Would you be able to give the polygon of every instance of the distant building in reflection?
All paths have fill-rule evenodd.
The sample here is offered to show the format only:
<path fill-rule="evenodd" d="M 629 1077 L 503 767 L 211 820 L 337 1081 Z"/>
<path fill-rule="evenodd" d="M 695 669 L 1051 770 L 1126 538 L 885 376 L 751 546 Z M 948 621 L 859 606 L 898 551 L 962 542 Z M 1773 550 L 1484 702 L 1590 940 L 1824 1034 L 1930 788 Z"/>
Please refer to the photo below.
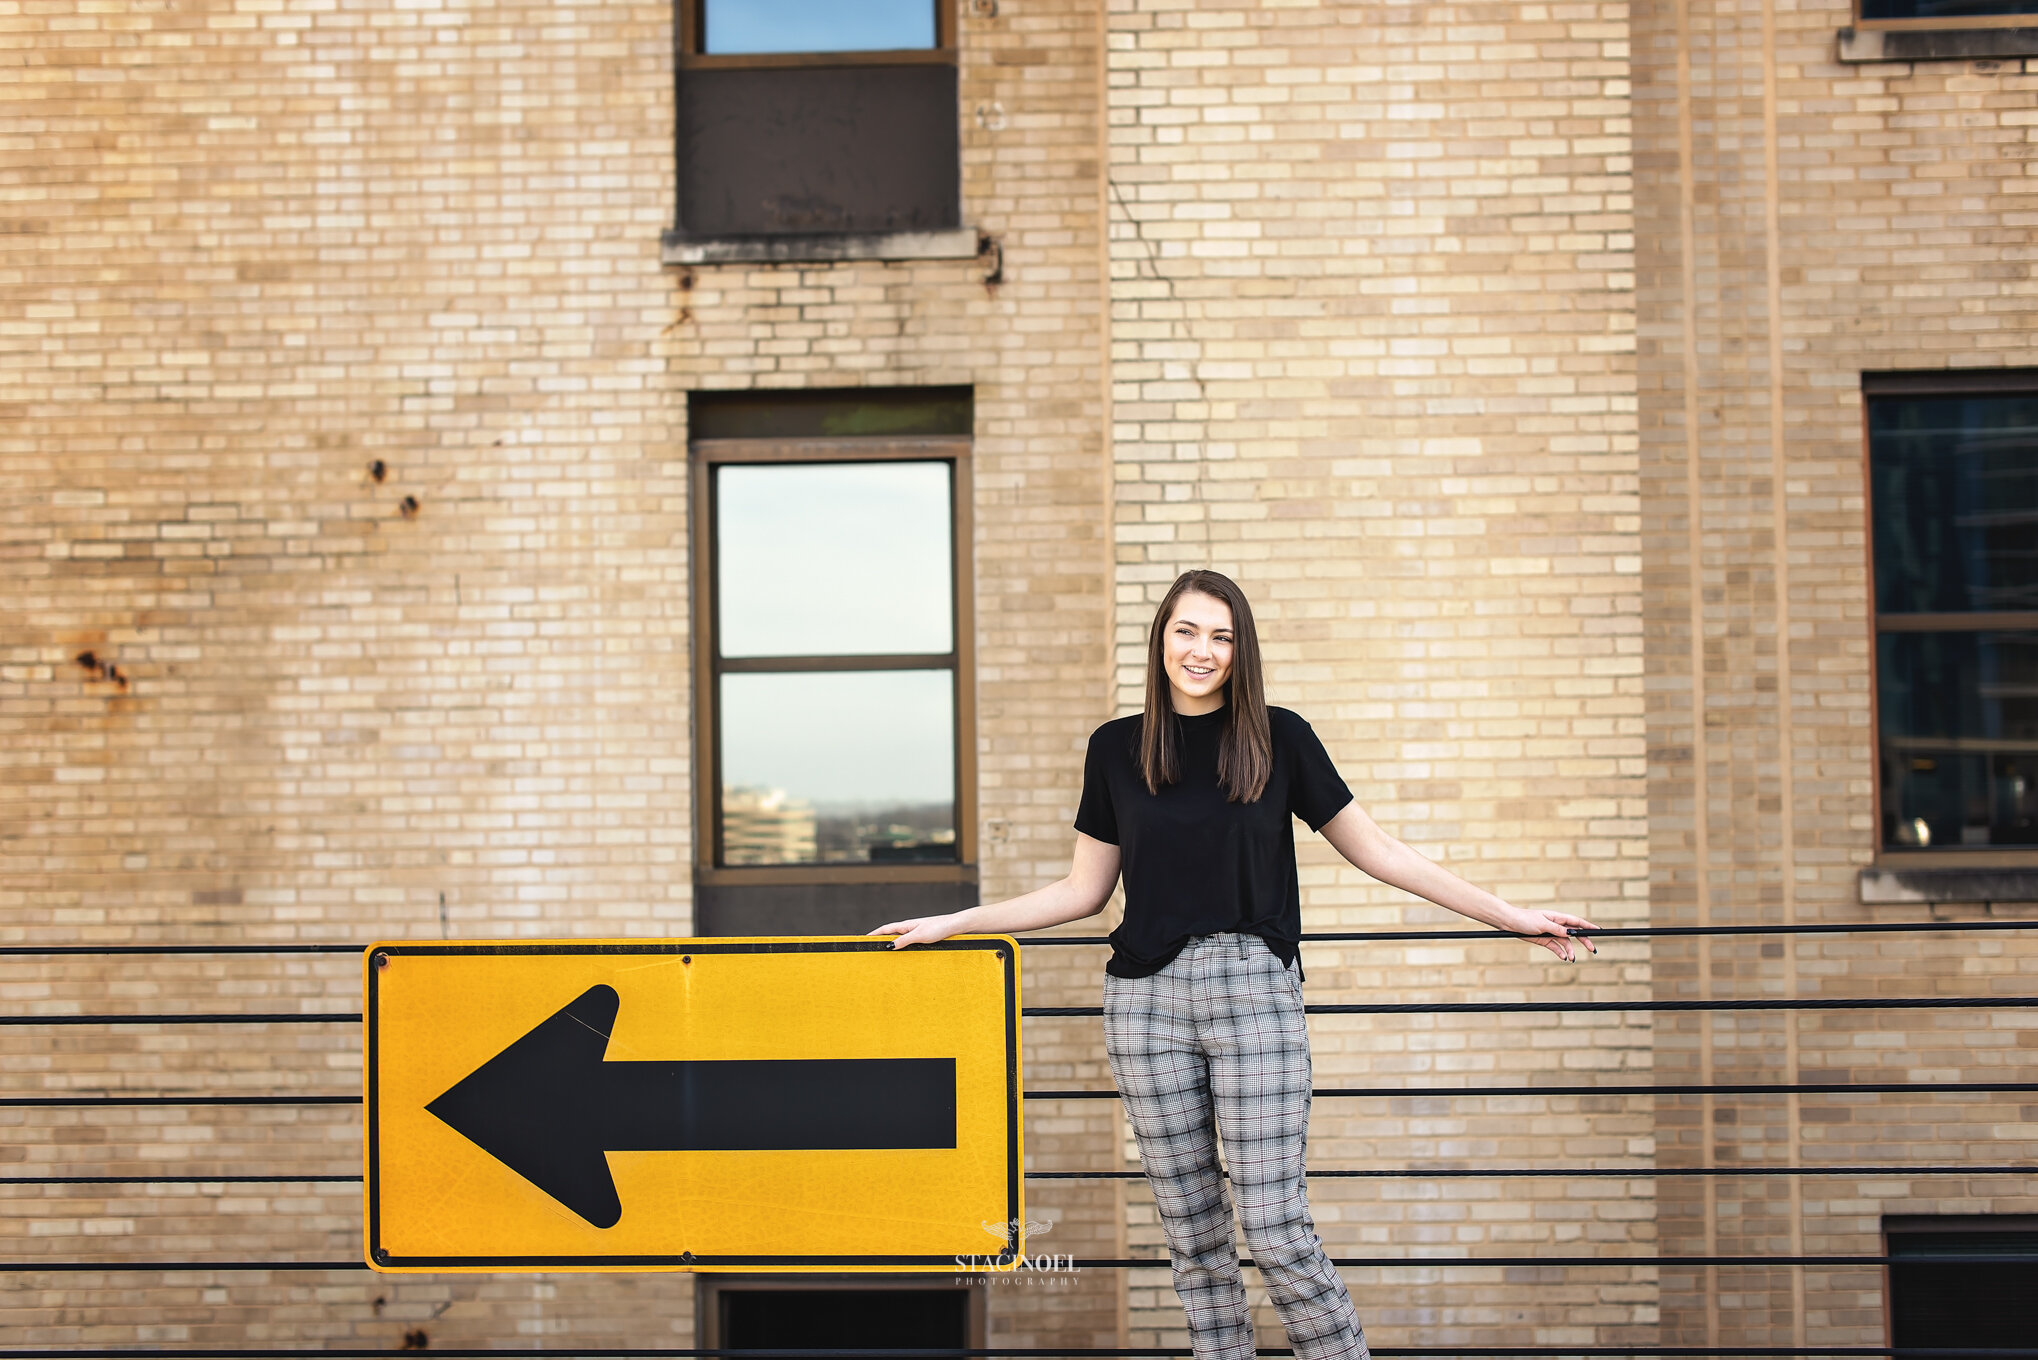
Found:
<path fill-rule="evenodd" d="M 783 789 L 725 788 L 723 799 L 723 862 L 730 865 L 760 865 L 810 863 L 817 859 L 816 820 L 811 805 L 789 796 Z"/>
<path fill-rule="evenodd" d="M 818 855 L 823 862 L 917 862 L 952 863 L 956 861 L 953 803 L 919 804 L 823 804 L 818 810 Z"/>

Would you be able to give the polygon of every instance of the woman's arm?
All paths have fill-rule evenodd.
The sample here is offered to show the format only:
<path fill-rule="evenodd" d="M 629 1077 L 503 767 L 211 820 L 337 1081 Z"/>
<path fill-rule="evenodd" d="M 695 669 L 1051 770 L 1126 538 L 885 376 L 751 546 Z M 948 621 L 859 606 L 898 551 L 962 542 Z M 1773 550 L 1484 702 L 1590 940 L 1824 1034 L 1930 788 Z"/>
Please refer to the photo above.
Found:
<path fill-rule="evenodd" d="M 1064 878 L 1032 892 L 998 903 L 981 905 L 949 914 L 888 923 L 868 932 L 873 935 L 895 935 L 894 947 L 935 942 L 956 934 L 1008 934 L 1044 928 L 1092 916 L 1102 910 L 1119 878 L 1120 847 L 1078 832 L 1071 872 Z"/>
<path fill-rule="evenodd" d="M 1596 929 L 1588 920 L 1558 912 L 1519 908 L 1463 880 L 1382 830 L 1354 801 L 1321 828 L 1321 834 L 1354 866 L 1383 882 L 1422 897 L 1472 919 L 1529 939 L 1569 962 L 1576 962 L 1575 943 L 1582 943 L 1588 952 L 1597 953 L 1590 938 L 1571 935 L 1571 929 Z"/>

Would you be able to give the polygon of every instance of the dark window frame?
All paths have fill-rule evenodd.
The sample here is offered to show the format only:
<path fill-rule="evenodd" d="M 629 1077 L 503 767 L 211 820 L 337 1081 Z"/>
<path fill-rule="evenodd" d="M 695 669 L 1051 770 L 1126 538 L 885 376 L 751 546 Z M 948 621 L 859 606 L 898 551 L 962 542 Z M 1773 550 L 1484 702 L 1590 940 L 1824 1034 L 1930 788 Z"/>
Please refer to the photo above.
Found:
<path fill-rule="evenodd" d="M 2038 8 L 2026 13 L 1994 15 L 1941 16 L 1880 19 L 1863 18 L 1861 0 L 1855 0 L 1853 26 L 1864 31 L 1902 32 L 1983 29 L 2015 29 L 2038 28 Z"/>
<path fill-rule="evenodd" d="M 1874 747 L 1872 819 L 1875 864 L 1889 868 L 2018 868 L 2038 866 L 2038 847 L 1990 846 L 1904 850 L 1888 848 L 1883 839 L 1883 805 L 1880 638 L 1885 631 L 1995 631 L 2007 628 L 2038 628 L 2038 611 L 1965 612 L 1945 614 L 1882 614 L 1876 596 L 1876 559 L 1872 436 L 1869 400 L 1878 397 L 1946 397 L 2038 394 L 2038 369 L 1992 369 L 1867 372 L 1862 373 L 1862 473 L 1865 563 L 1869 610 L 1868 664 L 1870 687 L 1870 729 Z"/>
<path fill-rule="evenodd" d="M 974 681 L 974 609 L 971 562 L 973 544 L 971 442 L 967 436 L 862 436 L 858 437 L 712 438 L 693 440 L 690 447 L 695 716 L 695 883 L 708 887 L 873 884 L 975 884 L 978 872 Z M 728 465 L 910 462 L 947 462 L 951 469 L 952 652 L 943 655 L 726 658 L 720 657 L 713 469 Z M 721 863 L 722 748 L 719 708 L 720 676 L 731 673 L 852 671 L 943 668 L 952 672 L 955 773 L 955 861 L 937 863 L 820 863 L 805 865 L 729 866 Z"/>
<path fill-rule="evenodd" d="M 692 69 L 765 68 L 819 66 L 927 64 L 958 64 L 957 18 L 954 0 L 935 0 L 936 40 L 934 48 L 880 49 L 834 52 L 712 54 L 704 52 L 703 6 L 713 0 L 674 0 L 676 8 L 674 41 L 677 65 Z"/>

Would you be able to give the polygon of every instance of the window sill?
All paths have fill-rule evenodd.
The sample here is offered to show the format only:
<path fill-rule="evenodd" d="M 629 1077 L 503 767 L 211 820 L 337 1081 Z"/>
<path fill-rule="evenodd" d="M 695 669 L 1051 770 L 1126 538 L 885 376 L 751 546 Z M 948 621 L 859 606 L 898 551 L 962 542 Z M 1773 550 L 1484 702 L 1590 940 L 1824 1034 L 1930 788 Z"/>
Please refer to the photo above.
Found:
<path fill-rule="evenodd" d="M 784 236 L 712 239 L 690 238 L 668 231 L 662 239 L 662 262 L 667 265 L 699 265 L 761 263 L 825 263 L 855 261 L 903 261 L 972 259 L 984 252 L 984 240 L 975 229 L 962 228 L 945 231 Z"/>
<path fill-rule="evenodd" d="M 2038 56 L 2038 27 L 1975 26 L 1889 29 L 1841 28 L 1838 35 L 1838 53 L 1841 63 L 1909 62 L 1942 60 L 2013 59 Z"/>
<path fill-rule="evenodd" d="M 1959 868 L 1881 866 L 1862 869 L 1859 878 L 1859 901 L 1865 905 L 1948 903 L 2001 903 L 2038 902 L 2038 862 L 2030 865 Z"/>

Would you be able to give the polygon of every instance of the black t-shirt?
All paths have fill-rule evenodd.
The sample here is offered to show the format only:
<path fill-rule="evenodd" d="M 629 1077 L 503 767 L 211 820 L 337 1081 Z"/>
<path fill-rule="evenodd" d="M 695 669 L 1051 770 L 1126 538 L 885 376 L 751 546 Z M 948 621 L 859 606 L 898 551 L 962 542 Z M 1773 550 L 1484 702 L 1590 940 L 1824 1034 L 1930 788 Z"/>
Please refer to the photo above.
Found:
<path fill-rule="evenodd" d="M 1226 712 L 1178 717 L 1182 779 L 1153 795 L 1146 788 L 1137 760 L 1142 720 L 1139 714 L 1105 723 L 1091 736 L 1075 830 L 1120 847 L 1126 905 L 1123 923 L 1110 937 L 1114 952 L 1106 971 L 1125 978 L 1150 976 L 1168 965 L 1191 936 L 1233 931 L 1260 935 L 1285 966 L 1296 957 L 1300 934 L 1299 893 L 1291 818 L 1298 816 L 1317 831 L 1353 798 L 1309 724 L 1290 710 L 1269 707 L 1272 768 L 1263 796 L 1252 804 L 1229 802 L 1218 778 L 1218 753 Z"/>

